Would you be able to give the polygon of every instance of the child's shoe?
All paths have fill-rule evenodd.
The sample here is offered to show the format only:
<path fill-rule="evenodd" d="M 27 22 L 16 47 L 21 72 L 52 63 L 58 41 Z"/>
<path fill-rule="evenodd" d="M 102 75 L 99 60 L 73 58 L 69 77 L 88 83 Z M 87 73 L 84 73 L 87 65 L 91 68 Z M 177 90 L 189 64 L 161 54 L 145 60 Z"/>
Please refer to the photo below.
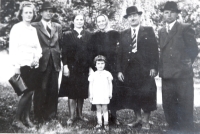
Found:
<path fill-rule="evenodd" d="M 98 124 L 92 129 L 99 131 L 101 130 L 102 126 L 103 125 Z"/>
<path fill-rule="evenodd" d="M 107 124 L 108 125 L 104 125 L 104 127 L 105 131 L 109 131 L 109 125 Z"/>

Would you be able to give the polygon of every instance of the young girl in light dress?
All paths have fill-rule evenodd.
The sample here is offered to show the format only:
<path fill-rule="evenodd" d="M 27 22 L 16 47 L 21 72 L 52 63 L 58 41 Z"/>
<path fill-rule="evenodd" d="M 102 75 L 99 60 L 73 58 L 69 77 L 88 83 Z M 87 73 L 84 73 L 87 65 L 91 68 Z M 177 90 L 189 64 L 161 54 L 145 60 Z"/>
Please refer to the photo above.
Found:
<path fill-rule="evenodd" d="M 94 62 L 96 66 L 97 70 L 89 76 L 88 81 L 89 79 L 89 99 L 92 104 L 96 105 L 96 109 L 97 109 L 96 113 L 97 119 L 97 124 L 94 129 L 98 129 L 102 128 L 102 115 L 103 113 L 104 123 L 104 128 L 107 132 L 109 130 L 108 121 L 108 108 L 107 106 L 110 102 L 111 97 L 112 99 L 112 82 L 113 78 L 110 72 L 105 70 L 104 70 L 106 63 L 106 59 L 104 56 L 100 55 L 99 55 L 95 57 Z"/>

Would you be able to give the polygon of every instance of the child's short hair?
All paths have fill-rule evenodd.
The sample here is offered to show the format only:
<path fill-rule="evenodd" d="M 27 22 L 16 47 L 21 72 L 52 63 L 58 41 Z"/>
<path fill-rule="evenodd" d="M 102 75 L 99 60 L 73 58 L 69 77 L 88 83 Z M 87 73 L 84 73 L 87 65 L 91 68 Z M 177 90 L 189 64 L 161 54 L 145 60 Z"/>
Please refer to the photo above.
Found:
<path fill-rule="evenodd" d="M 96 66 L 96 62 L 99 61 L 104 61 L 106 63 L 107 62 L 105 56 L 99 55 L 94 58 L 94 63 Z"/>

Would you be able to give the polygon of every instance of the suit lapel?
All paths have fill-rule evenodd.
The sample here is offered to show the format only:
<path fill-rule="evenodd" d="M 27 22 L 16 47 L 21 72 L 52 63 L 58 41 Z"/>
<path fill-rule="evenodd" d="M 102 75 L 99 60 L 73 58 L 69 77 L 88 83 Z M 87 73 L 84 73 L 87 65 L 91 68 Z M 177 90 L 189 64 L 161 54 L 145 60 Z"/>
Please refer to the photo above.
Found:
<path fill-rule="evenodd" d="M 44 27 L 44 26 L 40 20 L 39 25 L 40 26 L 39 30 L 45 34 L 45 35 L 49 37 L 49 35 Z"/>
<path fill-rule="evenodd" d="M 146 34 L 146 32 L 144 32 L 144 27 L 142 26 L 141 25 L 138 32 L 137 43 L 142 39 L 140 38 L 144 37 L 142 36 Z"/>
<path fill-rule="evenodd" d="M 131 28 L 129 29 L 128 29 L 125 36 L 124 36 L 127 41 L 127 44 L 130 45 L 132 40 L 131 32 Z"/>
<path fill-rule="evenodd" d="M 52 22 L 51 31 L 51 38 L 52 38 L 56 31 L 55 23 Z"/>
<path fill-rule="evenodd" d="M 163 45 L 163 47 L 167 44 L 168 44 L 172 37 L 176 34 L 178 25 L 178 22 L 176 22 L 168 34 L 167 35 L 166 29 L 165 27 L 162 31 L 162 36 L 166 36 L 167 38 L 166 37 Z"/>

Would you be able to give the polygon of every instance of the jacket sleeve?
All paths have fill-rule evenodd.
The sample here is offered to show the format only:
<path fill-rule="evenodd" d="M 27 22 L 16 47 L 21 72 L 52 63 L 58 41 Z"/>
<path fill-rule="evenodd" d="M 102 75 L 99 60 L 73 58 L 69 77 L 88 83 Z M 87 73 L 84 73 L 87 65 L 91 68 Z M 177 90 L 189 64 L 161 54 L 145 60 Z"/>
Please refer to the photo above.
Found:
<path fill-rule="evenodd" d="M 122 55 L 123 51 L 122 44 L 122 36 L 123 32 L 122 32 L 120 33 L 119 34 L 119 43 L 117 55 L 117 72 L 122 72 L 121 64 L 122 60 Z"/>
<path fill-rule="evenodd" d="M 68 34 L 69 36 L 68 32 L 64 32 L 66 33 L 63 33 L 62 42 L 62 59 L 63 65 L 67 65 L 68 63 L 68 56 L 69 58 L 68 54 L 69 56 L 69 50 L 70 52 L 69 48 L 70 49 L 68 41 L 69 42 Z"/>
<path fill-rule="evenodd" d="M 150 62 L 151 60 L 150 65 L 150 69 L 156 69 L 158 71 L 159 56 L 158 51 L 158 45 L 155 34 L 152 27 L 151 29 L 150 27 L 150 33 L 149 31 L 151 40 L 150 56 L 149 54 L 150 58 Z"/>
<path fill-rule="evenodd" d="M 195 32 L 191 27 L 191 26 L 187 24 L 186 26 L 186 24 L 182 26 L 184 27 L 183 33 L 183 37 L 185 45 L 185 51 L 190 58 L 191 58 L 192 62 L 193 63 L 198 54 L 198 48 L 197 43 L 195 37 Z"/>

